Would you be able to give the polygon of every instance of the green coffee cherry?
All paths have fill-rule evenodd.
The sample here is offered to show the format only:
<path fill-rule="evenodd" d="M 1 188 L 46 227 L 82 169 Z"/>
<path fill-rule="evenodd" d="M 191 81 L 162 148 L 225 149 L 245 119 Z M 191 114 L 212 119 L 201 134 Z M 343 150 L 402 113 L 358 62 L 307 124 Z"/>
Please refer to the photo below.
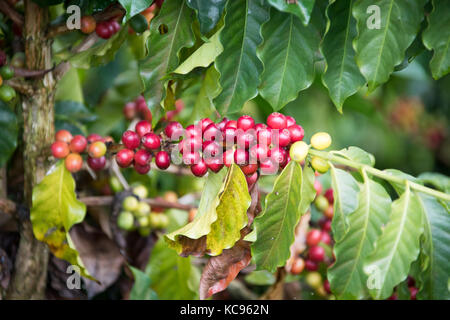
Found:
<path fill-rule="evenodd" d="M 126 211 L 133 212 L 137 210 L 139 206 L 139 201 L 133 196 L 129 196 L 125 198 L 122 204 L 123 209 Z"/>
<path fill-rule="evenodd" d="M 318 195 L 320 196 L 317 196 L 314 202 L 314 203 L 319 211 L 323 212 L 328 208 L 329 204 L 329 203 L 326 197 L 322 195 Z"/>
<path fill-rule="evenodd" d="M 134 212 L 137 217 L 141 217 L 146 216 L 150 214 L 151 209 L 150 205 L 144 202 L 139 202 L 139 203 L 136 210 Z"/>
<path fill-rule="evenodd" d="M 327 172 L 329 169 L 329 163 L 325 159 L 315 156 L 314 156 L 311 161 L 311 164 L 314 169 L 318 172 L 322 174 Z"/>
<path fill-rule="evenodd" d="M 133 188 L 133 193 L 141 199 L 144 199 L 148 197 L 148 191 L 146 187 L 142 185 L 139 185 Z"/>
<path fill-rule="evenodd" d="M 118 217 L 117 223 L 119 227 L 120 228 L 128 231 L 133 229 L 134 225 L 134 218 L 132 213 L 127 211 L 124 211 L 120 213 Z"/>

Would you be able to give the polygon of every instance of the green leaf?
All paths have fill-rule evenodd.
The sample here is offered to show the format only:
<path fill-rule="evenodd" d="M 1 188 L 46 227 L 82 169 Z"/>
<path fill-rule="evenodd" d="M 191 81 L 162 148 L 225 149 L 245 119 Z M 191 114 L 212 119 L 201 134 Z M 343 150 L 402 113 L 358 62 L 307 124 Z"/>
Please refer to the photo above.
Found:
<path fill-rule="evenodd" d="M 149 35 L 150 37 L 150 32 L 151 31 L 147 30 L 141 34 L 138 34 L 134 33 L 129 35 L 128 38 L 128 43 L 131 50 L 136 60 L 140 60 L 145 58 L 147 54 L 147 49 L 146 45 Z"/>
<path fill-rule="evenodd" d="M 285 0 L 268 0 L 269 4 L 274 7 L 278 10 L 296 15 L 302 22 L 304 25 L 308 25 L 311 15 L 314 6 L 315 0 L 298 0 L 293 3 L 289 3 Z"/>
<path fill-rule="evenodd" d="M 432 185 L 443 192 L 448 193 L 450 193 L 450 178 L 440 173 L 427 172 L 419 175 L 418 178 L 421 182 Z"/>
<path fill-rule="evenodd" d="M 318 48 L 320 39 L 317 31 L 312 24 L 305 27 L 297 16 L 272 9 L 269 21 L 263 26 L 262 31 L 264 42 L 257 52 L 260 59 L 264 66 L 264 70 L 261 76 L 261 84 L 259 90 L 262 97 L 270 103 L 273 109 L 277 111 L 284 107 L 287 103 L 294 100 L 298 95 L 299 91 L 306 89 L 311 85 L 314 79 L 314 55 Z"/>
<path fill-rule="evenodd" d="M 275 283 L 276 279 L 274 275 L 266 270 L 256 270 L 245 276 L 245 281 L 250 284 L 252 285 L 265 286 L 271 285 Z"/>
<path fill-rule="evenodd" d="M 197 16 L 200 24 L 200 31 L 204 34 L 212 30 L 216 25 L 220 19 L 227 1 L 225 0 L 211 0 L 207 1 L 203 0 L 186 0 L 189 7 L 193 9 L 197 12 Z"/>
<path fill-rule="evenodd" d="M 254 219 L 254 224 L 257 234 L 257 240 L 251 245 L 253 259 L 254 258 L 258 269 L 265 269 L 273 273 L 279 267 L 285 264 L 290 255 L 290 247 L 295 238 L 295 228 L 305 210 L 306 204 L 310 204 L 314 200 L 315 193 L 313 185 L 314 175 L 312 169 L 306 169 L 304 174 L 302 174 L 302 168 L 297 162 L 291 161 L 283 170 L 275 181 L 272 192 L 267 195 L 265 201 L 265 208 L 263 213 Z"/>
<path fill-rule="evenodd" d="M 17 147 L 18 129 L 18 125 L 16 116 L 14 112 L 12 112 L 9 106 L 3 102 L 0 101 L 0 158 L 0 168 L 4 166 L 16 148 Z"/>
<path fill-rule="evenodd" d="M 91 277 L 82 262 L 77 251 L 74 246 L 69 235 L 69 231 L 73 225 L 82 222 L 86 213 L 86 206 L 81 202 L 77 200 L 75 190 L 75 182 L 70 172 L 66 169 L 63 161 L 59 161 L 33 190 L 32 201 L 32 205 L 30 216 L 35 237 L 40 241 L 47 243 L 51 251 L 56 257 L 67 261 L 71 264 L 79 267 L 81 275 L 96 281 L 95 279 Z"/>
<path fill-rule="evenodd" d="M 332 291 L 339 299 L 362 299 L 368 296 L 367 287 L 366 288 L 367 277 L 363 270 L 363 263 L 365 258 L 373 251 L 375 242 L 381 234 L 383 225 L 388 221 L 390 212 L 391 202 L 389 195 L 381 185 L 369 179 L 364 173 L 364 181 L 359 194 L 358 208 L 352 213 L 348 215 L 349 229 L 343 238 L 335 244 L 334 251 L 336 258 L 335 262 L 328 272 L 328 277 Z"/>
<path fill-rule="evenodd" d="M 450 300 L 450 294 L 448 284 L 450 277 L 450 240 L 450 215 L 447 209 L 443 206 L 433 197 L 421 193 L 417 193 L 420 205 L 424 214 L 424 238 L 421 246 L 420 263 L 421 271 L 419 274 L 419 290 L 418 299 L 446 300 Z"/>
<path fill-rule="evenodd" d="M 220 74 L 220 84 L 223 90 L 214 101 L 218 110 L 222 115 L 226 115 L 240 111 L 245 102 L 255 97 L 258 91 L 259 77 L 263 67 L 261 62 L 256 55 L 256 49 L 262 41 L 260 30 L 263 23 L 268 19 L 269 15 L 268 9 L 263 0 L 236 0 L 228 2 L 225 17 L 225 25 L 220 34 L 220 40 L 223 46 L 224 50 L 216 59 L 216 67 Z"/>
<path fill-rule="evenodd" d="M 118 0 L 122 7 L 126 10 L 125 21 L 128 21 L 130 18 L 146 9 L 152 4 L 153 0 Z"/>
<path fill-rule="evenodd" d="M 79 53 L 77 53 L 68 58 L 68 60 L 73 67 L 77 68 L 88 69 L 97 66 L 105 64 L 113 60 L 117 52 L 125 40 L 128 34 L 128 27 L 122 27 L 119 32 L 118 32 L 109 39 L 101 42 L 101 43 L 93 47 Z"/>
<path fill-rule="evenodd" d="M 373 155 L 357 147 L 351 146 L 350 147 L 336 151 L 332 151 L 333 154 L 341 156 L 348 159 L 349 160 L 373 167 L 375 164 L 375 159 Z"/>
<path fill-rule="evenodd" d="M 372 297 L 378 299 L 386 299 L 392 294 L 394 287 L 404 280 L 408 275 L 410 268 L 412 262 L 416 260 L 419 254 L 420 246 L 420 236 L 423 232 L 422 217 L 422 211 L 418 196 L 410 190 L 409 186 L 407 183 L 405 191 L 400 198 L 393 202 L 391 211 L 390 220 L 384 229 L 382 234 L 378 239 L 375 245 L 375 251 L 368 256 L 364 264 L 364 270 L 368 277 L 368 285 L 369 291 Z"/>
<path fill-rule="evenodd" d="M 439 1 L 433 0 L 433 10 L 428 17 L 428 27 L 424 32 L 422 36 L 424 44 L 428 50 L 434 50 L 433 56 L 430 62 L 430 67 L 434 78 L 439 79 L 450 72 L 450 15 L 448 14 L 450 11 L 450 1 Z"/>
<path fill-rule="evenodd" d="M 209 39 L 209 41 L 203 44 L 174 70 L 173 73 L 182 74 L 186 74 L 190 72 L 194 69 L 198 67 L 208 67 L 224 49 L 219 39 L 220 30 Z"/>
<path fill-rule="evenodd" d="M 328 27 L 322 45 L 322 52 L 326 61 L 326 66 L 325 71 L 322 76 L 322 81 L 324 85 L 329 91 L 331 99 L 340 113 L 342 111 L 342 107 L 345 100 L 350 96 L 357 92 L 365 83 L 365 79 L 359 70 L 355 60 L 355 52 L 352 46 L 352 42 L 356 34 L 356 24 L 352 16 L 351 12 L 354 1 L 336 1 L 330 4 L 327 9 Z"/>
<path fill-rule="evenodd" d="M 153 248 L 149 263 L 146 269 L 146 273 L 149 277 L 151 282 L 151 287 L 157 294 L 160 300 L 189 300 L 198 299 L 198 291 L 200 279 L 200 272 L 192 263 L 190 257 L 185 258 L 179 257 L 175 251 L 169 248 L 163 239 L 160 239 Z"/>
<path fill-rule="evenodd" d="M 221 89 L 219 85 L 219 78 L 220 74 L 216 70 L 214 65 L 210 66 L 204 76 L 200 90 L 195 100 L 194 106 L 190 117 L 187 123 L 193 123 L 197 120 L 211 116 L 215 110 L 213 99 L 219 94 Z"/>
<path fill-rule="evenodd" d="M 201 245 L 195 242 L 189 242 L 189 239 L 194 240 L 205 241 L 204 246 L 206 253 L 213 256 L 220 255 L 224 249 L 230 248 L 241 238 L 240 230 L 246 226 L 248 221 L 247 214 L 247 210 L 250 206 L 251 200 L 244 175 L 238 166 L 234 164 L 230 168 L 227 173 L 223 170 L 216 174 L 212 174 L 208 175 L 202 195 L 197 214 L 195 218 L 192 222 L 177 230 L 166 235 L 166 239 L 171 247 L 175 249 L 179 254 L 185 255 L 191 248 L 199 246 L 203 248 L 203 244 Z"/>
<path fill-rule="evenodd" d="M 133 274 L 135 280 L 130 294 L 130 300 L 157 300 L 158 296 L 154 290 L 150 288 L 151 280 L 147 274 L 136 268 L 129 266 Z"/>
<path fill-rule="evenodd" d="M 354 40 L 354 48 L 356 52 L 356 61 L 361 72 L 368 82 L 368 89 L 371 93 L 375 88 L 389 79 L 390 74 L 394 71 L 394 67 L 402 62 L 405 54 L 406 50 L 413 41 L 419 29 L 423 16 L 423 8 L 425 4 L 426 0 L 406 0 L 402 1 L 388 0 L 381 0 L 376 2 L 376 6 L 380 9 L 380 29 L 369 28 L 368 25 L 375 16 L 374 13 L 367 13 L 368 6 L 374 5 L 373 0 L 363 0 L 355 3 L 353 10 L 353 15 L 357 21 L 358 36 Z"/>
<path fill-rule="evenodd" d="M 334 197 L 334 214 L 332 222 L 332 229 L 334 238 L 336 241 L 340 241 L 348 231 L 348 215 L 355 211 L 358 206 L 358 197 L 359 187 L 356 181 L 351 174 L 341 169 L 331 166 L 332 185 Z"/>
<path fill-rule="evenodd" d="M 149 53 L 146 59 L 140 62 L 140 74 L 144 84 L 145 89 L 144 94 L 148 105 L 154 114 L 157 114 L 156 110 L 159 110 L 159 105 L 163 106 L 167 84 L 167 80 L 161 80 L 165 75 L 176 69 L 179 63 L 179 53 L 182 48 L 191 47 L 194 45 L 194 34 L 191 27 L 193 20 L 193 15 L 191 9 L 187 6 L 183 0 L 165 0 L 160 12 L 151 22 L 150 31 L 150 35 L 148 39 L 148 49 Z"/>

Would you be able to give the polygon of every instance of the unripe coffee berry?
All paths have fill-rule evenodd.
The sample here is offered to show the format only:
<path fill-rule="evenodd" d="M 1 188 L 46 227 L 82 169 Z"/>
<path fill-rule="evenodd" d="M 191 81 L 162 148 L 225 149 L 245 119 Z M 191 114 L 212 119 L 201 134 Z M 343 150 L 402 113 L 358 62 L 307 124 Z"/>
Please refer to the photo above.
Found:
<path fill-rule="evenodd" d="M 291 159 L 297 162 L 301 162 L 301 161 L 305 160 L 306 157 L 309 151 L 309 145 L 302 141 L 298 141 L 294 143 L 291 145 L 289 153 Z"/>
<path fill-rule="evenodd" d="M 95 158 L 99 158 L 105 155 L 107 150 L 107 148 L 104 142 L 100 141 L 97 141 L 88 146 L 88 153 L 90 157 Z"/>
<path fill-rule="evenodd" d="M 311 160 L 311 164 L 313 168 L 314 169 L 318 172 L 322 174 L 327 172 L 329 169 L 329 162 L 324 159 L 320 157 L 314 156 Z"/>
<path fill-rule="evenodd" d="M 77 172 L 82 168 L 83 160 L 81 156 L 79 154 L 75 153 L 72 153 L 68 155 L 65 160 L 65 165 L 67 169 L 68 170 L 73 173 Z"/>
<path fill-rule="evenodd" d="M 328 133 L 324 132 L 318 132 L 311 137 L 311 146 L 316 149 L 321 150 L 328 148 L 331 144 L 332 140 L 330 135 Z"/>
<path fill-rule="evenodd" d="M 69 144 L 73 138 L 72 134 L 68 131 L 63 129 L 58 131 L 55 136 L 55 140 L 58 141 L 67 142 L 65 143 Z"/>

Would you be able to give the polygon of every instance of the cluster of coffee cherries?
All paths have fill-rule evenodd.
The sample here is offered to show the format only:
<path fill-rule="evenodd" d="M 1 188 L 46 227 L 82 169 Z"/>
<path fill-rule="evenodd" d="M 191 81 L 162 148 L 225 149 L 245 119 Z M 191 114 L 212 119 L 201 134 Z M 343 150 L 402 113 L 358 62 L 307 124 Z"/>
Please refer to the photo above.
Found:
<path fill-rule="evenodd" d="M 128 120 L 141 119 L 145 120 L 150 123 L 152 122 L 152 114 L 149 108 L 148 107 L 144 97 L 140 96 L 133 101 L 126 103 L 124 107 L 123 108 L 123 113 L 124 117 Z"/>
<path fill-rule="evenodd" d="M 0 100 L 7 102 L 11 101 L 16 95 L 16 93 L 14 89 L 10 86 L 4 83 L 3 84 L 4 80 L 8 80 L 12 78 L 14 75 L 14 71 L 12 67 L 8 65 L 7 64 L 7 56 L 4 51 L 0 51 Z"/>
<path fill-rule="evenodd" d="M 332 238 L 330 234 L 331 230 L 331 220 L 333 216 L 333 206 L 334 200 L 332 187 L 328 189 L 322 194 L 322 186 L 319 180 L 316 179 L 315 184 L 316 194 L 316 198 L 314 202 L 315 207 L 324 215 L 319 219 L 318 224 L 319 228 L 312 226 L 306 234 L 306 242 L 307 248 L 303 254 L 296 256 L 291 267 L 290 272 L 296 275 L 302 273 L 304 269 L 310 273 L 316 274 L 321 263 L 331 264 L 334 258 L 327 257 L 326 254 L 325 246 L 331 247 L 333 242 Z M 324 292 L 328 294 L 331 294 L 329 283 L 327 279 L 321 281 L 321 289 L 311 286 L 322 293 Z M 317 278 L 317 275 L 311 276 L 311 278 Z M 312 283 L 316 283 L 318 281 L 312 281 Z"/>
<path fill-rule="evenodd" d="M 115 34 L 119 31 L 121 27 L 119 23 L 115 18 L 108 20 L 102 21 L 97 23 L 94 17 L 90 15 L 82 17 L 80 21 L 80 29 L 84 34 L 89 34 L 95 31 L 100 38 L 107 39 L 111 38 Z"/>
<path fill-rule="evenodd" d="M 82 153 L 87 153 L 87 163 L 91 169 L 98 171 L 103 169 L 106 164 L 106 160 L 107 144 L 113 143 L 113 139 L 109 137 L 104 138 L 97 134 L 90 134 L 87 138 L 82 135 L 77 135 L 73 136 L 69 131 L 62 129 L 57 132 L 55 136 L 55 142 L 52 144 L 51 149 L 52 155 L 57 159 L 64 159 L 67 170 L 73 173 L 77 172 L 82 169 L 83 163 Z"/>
<path fill-rule="evenodd" d="M 150 205 L 143 200 L 148 197 L 148 191 L 146 187 L 142 185 L 138 185 L 133 188 L 133 195 L 126 197 L 122 203 L 122 210 L 119 215 L 117 221 L 119 228 L 128 231 L 138 230 L 141 236 L 148 236 L 153 229 L 162 229 L 166 228 L 169 222 L 168 216 L 161 212 L 153 211 Z"/>

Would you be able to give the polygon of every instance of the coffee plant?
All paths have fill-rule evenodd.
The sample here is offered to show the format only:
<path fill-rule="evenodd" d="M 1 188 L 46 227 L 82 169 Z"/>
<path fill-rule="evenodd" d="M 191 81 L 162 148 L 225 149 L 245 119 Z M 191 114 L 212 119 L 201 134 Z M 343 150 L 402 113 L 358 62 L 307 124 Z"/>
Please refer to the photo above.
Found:
<path fill-rule="evenodd" d="M 348 299 L 450 299 L 450 179 L 443 173 L 423 172 L 415 176 L 376 163 L 372 151 L 395 140 L 381 140 L 388 130 L 374 131 L 362 121 L 350 129 L 323 119 L 334 111 L 337 119 L 345 119 L 348 105 L 381 122 L 385 114 L 381 106 L 395 95 L 387 89 L 399 74 L 417 78 L 417 59 L 424 65 L 421 77 L 430 72 L 433 85 L 448 84 L 450 68 L 450 2 L 435 0 L 315 0 L 118 0 L 6 0 L 0 4 L 0 212 L 10 217 L 17 237 L 13 251 L 0 239 L 0 254 L 10 265 L 0 263 L 0 297 L 25 299 L 51 297 L 54 270 L 70 265 L 82 276 L 89 299 L 122 280 L 130 290 L 120 297 L 135 299 L 206 299 L 216 294 L 239 292 L 249 298 L 280 299 L 276 285 L 300 281 L 309 298 Z M 440 109 L 427 112 L 405 99 L 389 112 L 390 124 L 435 152 L 443 164 L 438 171 L 448 171 L 447 117 L 439 116 Z M 320 125 L 311 130 L 310 119 L 284 111 L 309 108 Z M 351 140 L 365 143 L 342 148 L 338 131 L 350 131 Z M 314 96 L 311 106 L 302 105 L 304 95 L 319 88 L 323 94 Z M 425 152 L 418 149 L 405 162 L 414 165 Z M 392 145 L 390 158 L 405 149 L 400 145 Z M 234 280 L 242 280 L 256 290 L 242 289 Z M 325 98 L 331 102 L 324 113 L 318 106 Z M 444 112 L 446 103 L 444 92 L 438 100 Z M 377 103 L 367 112 L 368 102 L 374 95 Z M 107 274 L 98 271 L 102 266 L 116 270 Z M 423 92 L 417 83 L 413 90 Z"/>

